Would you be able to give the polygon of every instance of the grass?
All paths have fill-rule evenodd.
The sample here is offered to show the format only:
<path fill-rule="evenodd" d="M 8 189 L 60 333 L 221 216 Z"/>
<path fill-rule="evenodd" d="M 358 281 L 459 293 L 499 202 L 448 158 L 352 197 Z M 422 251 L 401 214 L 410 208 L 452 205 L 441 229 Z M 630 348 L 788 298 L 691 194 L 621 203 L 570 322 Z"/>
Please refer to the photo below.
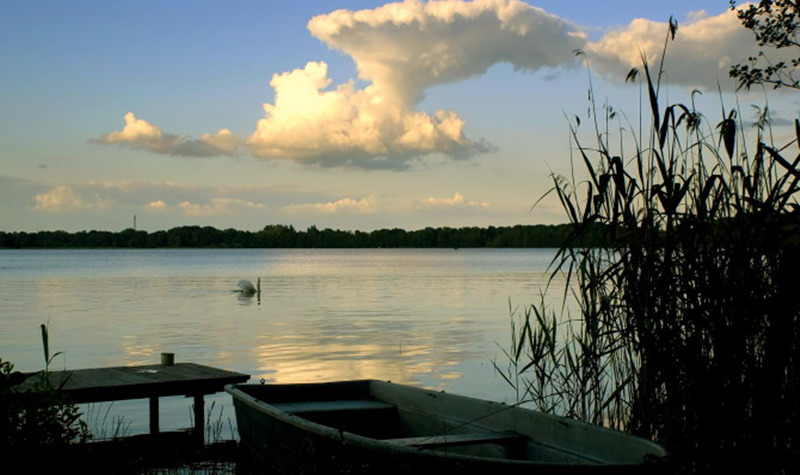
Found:
<path fill-rule="evenodd" d="M 91 428 L 94 440 L 104 440 L 115 439 L 130 436 L 131 432 L 132 421 L 122 415 L 112 415 L 113 402 L 106 404 L 90 404 L 86 405 L 83 417 L 88 427 Z"/>
<path fill-rule="evenodd" d="M 76 444 L 84 443 L 93 437 L 83 419 L 78 407 L 70 401 L 50 379 L 50 366 L 61 353 L 50 354 L 49 333 L 47 324 L 40 325 L 45 367 L 43 371 L 30 375 L 14 371 L 13 363 L 0 359 L 0 446 L 5 447 L 12 456 L 21 452 L 45 449 L 56 449 Z M 29 379 L 34 382 L 23 389 L 19 388 Z"/>
<path fill-rule="evenodd" d="M 750 144 L 737 110 L 723 107 L 720 119 L 712 124 L 692 104 L 661 105 L 662 66 L 653 70 L 644 57 L 641 68 L 627 77 L 645 90 L 648 114 L 633 125 L 607 107 L 590 109 L 591 147 L 582 143 L 577 123 L 571 129 L 576 161 L 585 169 L 584 181 L 553 174 L 553 189 L 575 230 L 560 249 L 551 269 L 567 277 L 570 291 L 563 298 L 576 302 L 577 316 L 540 303 L 512 314 L 512 345 L 506 352 L 509 366 L 495 365 L 523 399 L 532 400 L 539 408 L 638 434 L 659 441 L 674 453 L 680 472 L 698 473 L 735 468 L 782 474 L 800 463 L 800 373 L 800 301 L 795 295 L 800 277 L 800 208 L 798 204 L 800 122 L 796 121 L 797 138 L 784 145 L 774 143 L 768 108 L 764 107 Z M 580 248 L 579 240 L 601 230 L 606 247 Z M 678 28 L 671 21 L 664 51 Z"/>

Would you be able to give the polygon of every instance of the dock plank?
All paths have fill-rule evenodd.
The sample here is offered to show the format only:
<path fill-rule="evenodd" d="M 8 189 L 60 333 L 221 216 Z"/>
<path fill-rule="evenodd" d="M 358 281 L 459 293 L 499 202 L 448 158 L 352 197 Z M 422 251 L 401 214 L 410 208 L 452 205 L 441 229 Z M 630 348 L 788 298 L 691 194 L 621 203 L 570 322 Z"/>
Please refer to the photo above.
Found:
<path fill-rule="evenodd" d="M 180 395 L 191 396 L 216 393 L 224 390 L 224 385 L 244 382 L 249 379 L 249 375 L 191 363 L 179 363 L 174 365 L 155 365 L 129 366 L 53 371 L 49 374 L 51 384 L 55 387 L 60 387 L 77 403 L 84 403 Z M 26 385 L 22 385 L 17 389 L 24 390 Z M 28 379 L 32 384 L 33 378 Z"/>
<path fill-rule="evenodd" d="M 168 396 L 185 396 L 194 398 L 194 406 L 195 432 L 199 441 L 203 441 L 204 396 L 223 391 L 225 385 L 245 382 L 249 380 L 249 375 L 192 363 L 179 363 L 172 365 L 156 365 L 126 366 L 55 371 L 48 372 L 48 377 L 52 387 L 58 388 L 69 396 L 70 400 L 75 403 L 89 403 L 148 398 L 150 402 L 150 422 L 151 434 L 159 433 L 158 398 Z M 23 383 L 14 387 L 14 393 L 21 393 L 34 388 L 41 374 L 34 374 Z"/>

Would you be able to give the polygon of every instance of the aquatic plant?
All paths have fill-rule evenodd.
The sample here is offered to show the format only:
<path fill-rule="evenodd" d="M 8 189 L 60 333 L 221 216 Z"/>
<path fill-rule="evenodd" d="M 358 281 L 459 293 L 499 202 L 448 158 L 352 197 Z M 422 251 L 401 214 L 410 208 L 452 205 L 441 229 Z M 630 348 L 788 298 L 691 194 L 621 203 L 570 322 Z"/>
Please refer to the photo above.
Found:
<path fill-rule="evenodd" d="M 774 143 L 769 114 L 765 106 L 753 131 L 754 145 L 747 147 L 747 132 L 736 110 L 722 110 L 721 120 L 714 126 L 690 103 L 661 106 L 663 64 L 654 70 L 643 56 L 641 68 L 628 74 L 629 81 L 641 81 L 650 113 L 637 124 L 645 136 L 608 107 L 591 108 L 592 145 L 587 147 L 580 139 L 577 123 L 570 128 L 576 157 L 586 170 L 585 181 L 553 174 L 553 189 L 575 230 L 559 250 L 551 268 L 570 282 L 565 300 L 574 300 L 578 315 L 559 316 L 559 311 L 542 303 L 512 314 L 512 348 L 505 353 L 511 363 L 502 374 L 518 389 L 521 399 L 531 400 L 543 409 L 622 429 L 660 441 L 674 452 L 678 468 L 688 474 L 735 468 L 780 474 L 800 464 L 800 301 L 795 296 L 800 268 L 800 156 L 795 149 L 800 143 L 800 121 L 795 121 L 797 138 L 782 147 Z M 609 247 L 588 249 L 577 244 L 585 232 L 599 230 Z M 677 24 L 671 20 L 665 46 L 677 33 Z M 619 135 L 611 134 L 609 124 L 620 121 Z"/>
<path fill-rule="evenodd" d="M 116 415 L 111 413 L 114 406 L 114 401 L 107 403 L 94 403 L 85 405 L 85 410 L 83 417 L 87 424 L 91 428 L 93 441 L 112 440 L 132 436 L 131 428 L 133 424 L 132 420 L 124 415 Z"/>
<path fill-rule="evenodd" d="M 206 439 L 205 443 L 210 444 L 236 440 L 238 432 L 230 418 L 224 416 L 225 408 L 221 405 L 217 406 L 217 402 L 215 399 L 206 411 L 205 428 Z M 194 414 L 194 408 L 190 408 L 190 415 L 193 422 Z"/>
<path fill-rule="evenodd" d="M 60 353 L 50 354 L 48 325 L 41 324 L 41 332 L 45 363 L 45 369 L 37 374 L 31 375 L 15 372 L 13 363 L 0 360 L 0 438 L 0 446 L 10 450 L 18 448 L 57 448 L 72 444 L 85 442 L 91 438 L 87 425 L 81 418 L 81 412 L 58 387 L 53 385 L 50 376 L 49 368 L 53 361 Z M 32 377 L 34 382 L 21 389 L 21 385 Z"/>

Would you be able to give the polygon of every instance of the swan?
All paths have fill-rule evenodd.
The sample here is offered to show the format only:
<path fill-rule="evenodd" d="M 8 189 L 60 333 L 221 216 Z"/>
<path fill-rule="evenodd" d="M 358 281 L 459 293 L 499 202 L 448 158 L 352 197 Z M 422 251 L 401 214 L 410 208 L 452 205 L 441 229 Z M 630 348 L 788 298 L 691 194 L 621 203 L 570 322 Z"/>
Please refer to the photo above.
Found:
<path fill-rule="evenodd" d="M 238 286 L 241 292 L 246 295 L 253 295 L 257 293 L 260 294 L 261 290 L 260 281 L 259 277 L 257 281 L 257 287 L 252 285 L 251 281 L 243 279 L 238 281 Z"/>

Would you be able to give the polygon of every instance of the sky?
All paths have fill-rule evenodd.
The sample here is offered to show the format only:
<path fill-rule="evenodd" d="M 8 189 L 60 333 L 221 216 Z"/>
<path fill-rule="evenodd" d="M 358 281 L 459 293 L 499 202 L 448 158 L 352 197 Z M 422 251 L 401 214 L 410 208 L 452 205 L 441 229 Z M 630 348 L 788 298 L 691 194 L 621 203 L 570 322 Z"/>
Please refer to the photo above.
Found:
<path fill-rule="evenodd" d="M 607 104 L 629 118 L 638 114 L 641 86 L 624 82 L 630 68 L 641 66 L 641 57 L 659 58 L 671 16 L 679 25 L 665 62 L 665 86 L 671 102 L 696 102 L 718 116 L 723 102 L 747 115 L 766 100 L 762 93 L 734 93 L 727 69 L 756 52 L 752 34 L 741 26 L 725 0 L 541 0 L 410 1 L 134 0 L 130 2 L 35 0 L 5 3 L 0 28 L 0 231 L 91 230 L 119 231 L 132 227 L 151 232 L 190 224 L 255 231 L 274 224 L 347 230 L 547 224 L 566 223 L 566 215 L 551 195 L 534 205 L 551 188 L 553 174 L 571 174 L 570 126 L 588 113 L 591 96 L 597 106 Z M 794 121 L 800 109 L 794 96 L 777 92 L 769 104 L 777 124 Z"/>

